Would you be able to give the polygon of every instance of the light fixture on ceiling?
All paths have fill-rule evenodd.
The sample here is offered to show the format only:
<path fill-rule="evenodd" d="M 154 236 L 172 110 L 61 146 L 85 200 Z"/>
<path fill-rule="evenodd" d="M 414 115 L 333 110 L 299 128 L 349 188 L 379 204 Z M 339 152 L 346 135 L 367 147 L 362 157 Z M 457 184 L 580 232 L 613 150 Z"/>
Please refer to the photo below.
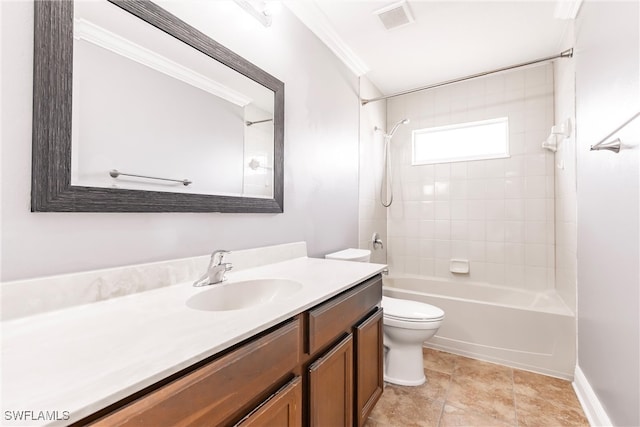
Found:
<path fill-rule="evenodd" d="M 234 2 L 259 21 L 263 26 L 268 27 L 272 26 L 272 17 L 265 1 L 259 0 L 234 0 Z"/>
<path fill-rule="evenodd" d="M 403 0 L 384 7 L 373 12 L 380 20 L 385 28 L 385 29 L 390 30 L 404 26 L 414 22 L 414 20 L 408 4 L 405 0 Z"/>

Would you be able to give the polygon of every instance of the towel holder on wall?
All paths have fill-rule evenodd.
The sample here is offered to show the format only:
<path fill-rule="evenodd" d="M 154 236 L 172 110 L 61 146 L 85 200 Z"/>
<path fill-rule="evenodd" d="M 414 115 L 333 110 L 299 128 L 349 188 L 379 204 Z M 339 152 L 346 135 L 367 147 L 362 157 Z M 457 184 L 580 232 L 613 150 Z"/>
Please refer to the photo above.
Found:
<path fill-rule="evenodd" d="M 626 121 L 605 137 L 595 144 L 590 147 L 590 151 L 608 150 L 617 153 L 619 153 L 621 146 L 621 141 L 619 137 L 615 139 L 607 142 L 608 139 L 619 131 L 639 116 L 640 116 L 640 112 L 637 112 L 636 114 Z"/>
<path fill-rule="evenodd" d="M 109 175 L 113 178 L 117 178 L 122 175 L 123 176 L 137 177 L 142 178 L 156 180 L 175 182 L 183 184 L 185 186 L 192 184 L 192 181 L 185 179 L 183 180 L 166 178 L 156 177 L 143 175 L 126 173 L 121 172 L 116 169 L 112 169 L 114 170 L 109 171 Z"/>

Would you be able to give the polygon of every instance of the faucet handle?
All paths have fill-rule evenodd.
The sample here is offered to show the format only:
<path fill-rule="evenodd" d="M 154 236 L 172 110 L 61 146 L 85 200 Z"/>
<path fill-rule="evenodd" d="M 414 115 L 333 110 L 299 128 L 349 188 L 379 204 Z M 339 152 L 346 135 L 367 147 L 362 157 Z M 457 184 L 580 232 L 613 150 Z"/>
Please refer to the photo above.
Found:
<path fill-rule="evenodd" d="M 231 253 L 230 251 L 224 250 L 217 250 L 212 253 L 211 258 L 210 267 L 219 265 L 223 263 L 224 256 Z"/>

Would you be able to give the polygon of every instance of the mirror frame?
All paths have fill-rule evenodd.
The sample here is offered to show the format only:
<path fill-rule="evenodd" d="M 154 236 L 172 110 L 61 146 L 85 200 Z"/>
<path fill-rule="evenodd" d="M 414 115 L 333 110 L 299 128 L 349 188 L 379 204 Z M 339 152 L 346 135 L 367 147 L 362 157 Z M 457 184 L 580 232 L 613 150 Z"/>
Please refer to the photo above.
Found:
<path fill-rule="evenodd" d="M 107 0 L 113 4 L 260 84 L 274 92 L 274 167 L 273 198 L 260 198 L 178 193 L 78 186 L 71 186 L 71 172 L 73 41 L 73 0 L 34 1 L 34 68 L 31 212 L 212 212 L 235 213 L 283 213 L 284 123 L 284 83 L 277 79 L 148 0 Z"/>

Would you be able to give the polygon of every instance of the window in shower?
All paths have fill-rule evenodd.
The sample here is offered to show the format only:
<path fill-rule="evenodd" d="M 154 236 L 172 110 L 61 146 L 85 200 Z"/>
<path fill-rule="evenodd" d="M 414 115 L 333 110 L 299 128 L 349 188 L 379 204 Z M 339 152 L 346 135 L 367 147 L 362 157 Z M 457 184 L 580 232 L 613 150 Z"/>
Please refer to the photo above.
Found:
<path fill-rule="evenodd" d="M 412 144 L 413 148 L 412 165 L 416 165 L 500 158 L 509 157 L 509 140 L 508 117 L 501 118 L 414 130 L 412 134 Z"/>

